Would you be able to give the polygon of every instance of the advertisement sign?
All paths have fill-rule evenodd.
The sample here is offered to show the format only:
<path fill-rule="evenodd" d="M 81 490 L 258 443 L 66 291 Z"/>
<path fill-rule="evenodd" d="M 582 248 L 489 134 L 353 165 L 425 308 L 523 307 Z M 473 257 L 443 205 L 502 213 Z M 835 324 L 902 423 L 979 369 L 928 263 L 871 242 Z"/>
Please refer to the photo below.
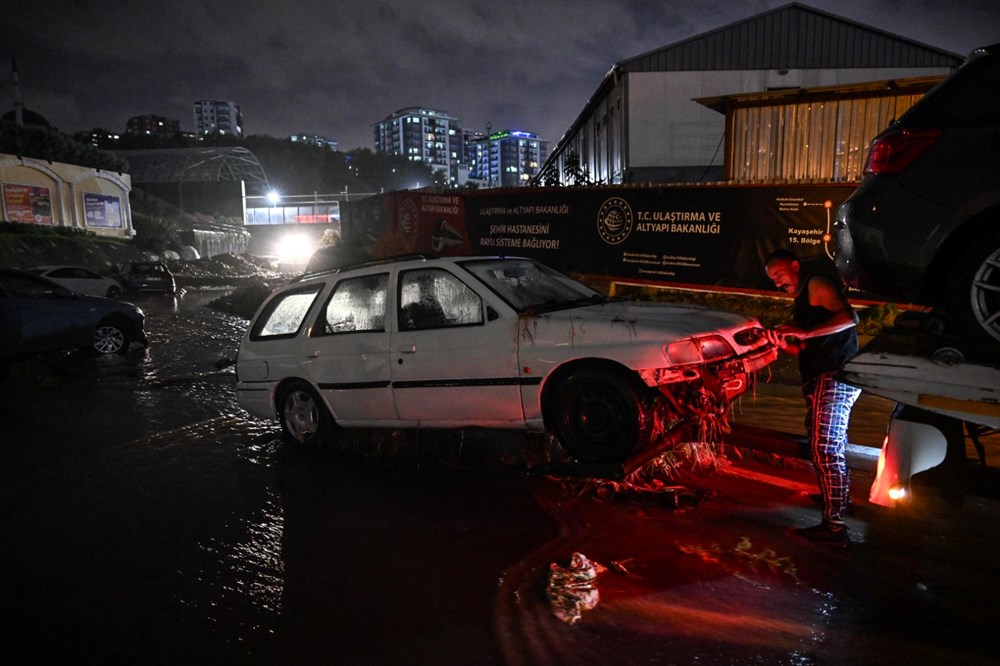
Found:
<path fill-rule="evenodd" d="M 116 196 L 91 193 L 84 193 L 83 197 L 85 217 L 85 223 L 87 227 L 104 228 L 123 228 L 124 224 L 122 216 L 120 198 Z"/>
<path fill-rule="evenodd" d="M 530 256 L 564 271 L 605 275 L 642 282 L 763 289 L 772 288 L 763 271 L 763 261 L 773 249 L 790 248 L 806 261 L 828 258 L 833 248 L 832 219 L 837 207 L 849 196 L 854 186 L 818 185 L 793 185 L 785 186 L 737 186 L 634 188 L 569 188 L 476 193 L 465 197 L 465 227 L 457 230 L 472 253 Z"/>
<path fill-rule="evenodd" d="M 50 191 L 48 187 L 31 186 L 4 183 L 3 188 L 3 205 L 5 220 L 12 222 L 43 224 L 52 224 L 53 220 Z"/>
<path fill-rule="evenodd" d="M 463 232 L 465 217 L 463 197 L 456 194 L 413 193 L 403 192 L 398 195 L 396 203 L 396 230 L 405 238 L 411 240 L 416 249 L 437 254 L 467 254 L 470 250 L 468 240 Z"/>

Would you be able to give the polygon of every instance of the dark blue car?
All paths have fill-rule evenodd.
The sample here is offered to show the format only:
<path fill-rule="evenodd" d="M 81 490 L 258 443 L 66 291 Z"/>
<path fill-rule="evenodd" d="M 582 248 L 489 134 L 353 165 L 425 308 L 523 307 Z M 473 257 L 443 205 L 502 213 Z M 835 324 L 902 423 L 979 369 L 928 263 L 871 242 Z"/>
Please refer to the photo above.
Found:
<path fill-rule="evenodd" d="M 97 354 L 124 354 L 134 341 L 146 346 L 148 342 L 144 329 L 144 316 L 141 310 L 133 304 L 106 298 L 80 295 L 47 279 L 21 271 L 0 269 L 0 356 L 8 357 L 43 352 L 76 349 L 85 349 Z"/>

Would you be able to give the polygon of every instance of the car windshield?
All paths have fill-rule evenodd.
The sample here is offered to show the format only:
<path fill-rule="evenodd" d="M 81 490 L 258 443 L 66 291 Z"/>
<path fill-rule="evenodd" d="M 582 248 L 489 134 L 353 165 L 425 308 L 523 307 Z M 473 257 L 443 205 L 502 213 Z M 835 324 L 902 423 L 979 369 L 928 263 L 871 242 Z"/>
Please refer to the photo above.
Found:
<path fill-rule="evenodd" d="M 550 268 L 527 259 L 490 259 L 464 262 L 460 264 L 520 313 L 544 311 L 577 306 L 592 303 L 601 303 L 605 301 L 605 297 L 581 283 Z"/>

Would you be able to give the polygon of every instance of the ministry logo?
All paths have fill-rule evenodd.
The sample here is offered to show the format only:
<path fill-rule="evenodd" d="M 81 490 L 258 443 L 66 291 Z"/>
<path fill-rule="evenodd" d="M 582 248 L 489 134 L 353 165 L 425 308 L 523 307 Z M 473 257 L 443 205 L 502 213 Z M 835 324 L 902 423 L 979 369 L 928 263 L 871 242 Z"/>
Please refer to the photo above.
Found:
<path fill-rule="evenodd" d="M 629 205 L 624 199 L 613 197 L 604 202 L 598 214 L 597 221 L 598 233 L 605 242 L 612 245 L 620 244 L 628 237 L 633 227 L 633 215 Z"/>

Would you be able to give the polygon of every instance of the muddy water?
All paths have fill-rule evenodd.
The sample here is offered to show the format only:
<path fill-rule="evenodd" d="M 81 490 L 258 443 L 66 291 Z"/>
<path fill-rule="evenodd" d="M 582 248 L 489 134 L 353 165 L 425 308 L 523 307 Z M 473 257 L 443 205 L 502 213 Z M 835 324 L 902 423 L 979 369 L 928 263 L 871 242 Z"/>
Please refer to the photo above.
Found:
<path fill-rule="evenodd" d="M 144 298 L 152 347 L 113 360 L 75 356 L 32 368 L 0 388 L 3 409 L 0 496 L 4 548 L 0 549 L 0 581 L 6 618 L 0 628 L 0 661 L 7 663 L 86 661 L 141 663 L 399 663 L 481 664 L 648 663 L 674 664 L 989 663 L 1000 580 L 988 556 L 1000 543 L 1000 502 L 986 494 L 949 505 L 928 492 L 919 511 L 891 515 L 860 500 L 849 522 L 858 543 L 847 552 L 833 552 L 791 540 L 784 529 L 816 522 L 814 476 L 805 463 L 764 464 L 749 458 L 685 479 L 695 498 L 679 509 L 663 499 L 601 499 L 573 484 L 524 475 L 496 464 L 511 438 L 475 432 L 441 446 L 421 443 L 390 457 L 398 443 L 388 436 L 368 436 L 381 452 L 302 453 L 281 445 L 273 424 L 248 420 L 234 403 L 232 370 L 218 360 L 232 358 L 245 321 L 203 308 L 218 293 L 193 292 L 174 298 Z M 577 550 L 609 567 L 598 581 L 602 602 L 573 626 L 554 618 L 542 592 L 550 562 L 564 562 Z M 774 389 L 741 404 L 742 418 L 794 432 L 802 422 L 795 390 Z M 873 402 L 852 424 L 878 437 L 882 405 Z"/>

